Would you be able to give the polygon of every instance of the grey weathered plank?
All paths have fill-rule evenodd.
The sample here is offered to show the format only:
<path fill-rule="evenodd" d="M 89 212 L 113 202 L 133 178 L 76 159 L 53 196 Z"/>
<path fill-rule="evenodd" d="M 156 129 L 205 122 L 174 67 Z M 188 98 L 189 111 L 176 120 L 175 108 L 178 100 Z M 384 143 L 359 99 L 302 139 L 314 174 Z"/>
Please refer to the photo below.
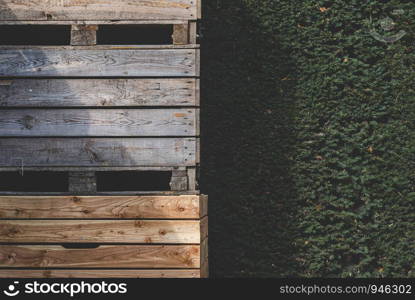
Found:
<path fill-rule="evenodd" d="M 2 138 L 0 141 L 0 167 L 22 167 L 20 166 L 36 167 L 127 167 L 131 168 L 143 166 L 191 166 L 197 164 L 196 145 L 196 138 Z"/>
<path fill-rule="evenodd" d="M 161 78 L 159 79 L 30 79 L 0 80 L 0 106 L 15 107 L 40 107 L 44 106 L 57 107 L 75 107 L 92 106 L 105 107 L 128 106 L 194 106 L 199 104 L 199 85 L 198 81 L 192 78 L 182 79 L 171 79 Z"/>
<path fill-rule="evenodd" d="M 128 0 L 33 0 L 29 1 L 25 0 L 0 0 L 0 20 L 39 20 L 43 21 L 54 20 L 136 20 L 149 19 L 153 20 L 178 19 L 195 19 L 198 17 L 197 4 L 194 0 L 136 0 L 134 1 Z"/>
<path fill-rule="evenodd" d="M 130 50 L 127 46 L 127 49 L 97 50 L 93 48 L 89 49 L 77 49 L 39 47 L 31 49 L 22 49 L 4 48 L 0 49 L 0 77 L 53 77 L 57 76 L 74 77 L 190 77 L 199 75 L 199 49 L 142 49 Z"/>
<path fill-rule="evenodd" d="M 2 111 L 0 118 L 0 136 L 7 137 L 23 137 L 40 136 L 44 137 L 53 136 L 75 137 L 82 136 L 86 137 L 91 136 L 126 136 L 130 137 L 145 136 L 195 136 L 197 133 L 197 118 L 198 110 L 191 108 L 178 108 L 174 109 L 12 109 Z"/>

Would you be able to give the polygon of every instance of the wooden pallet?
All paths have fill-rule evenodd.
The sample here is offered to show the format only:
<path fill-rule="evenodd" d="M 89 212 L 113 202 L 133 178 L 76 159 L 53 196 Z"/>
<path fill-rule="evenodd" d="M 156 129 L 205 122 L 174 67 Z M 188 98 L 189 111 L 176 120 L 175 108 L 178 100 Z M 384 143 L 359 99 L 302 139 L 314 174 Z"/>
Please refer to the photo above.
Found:
<path fill-rule="evenodd" d="M 208 241 L 207 222 L 207 197 L 194 195 L 181 196 L 5 196 L 0 196 L 0 278 L 69 277 L 97 278 L 158 277 L 208 277 L 207 245 Z"/>
<path fill-rule="evenodd" d="M 62 25 L 71 26 L 70 46 L 0 46 L 0 106 L 3 110 L 0 120 L 0 171 L 70 171 L 70 191 L 90 193 L 95 191 L 96 182 L 94 172 L 103 170 L 172 171 L 171 189 L 175 191 L 197 191 L 197 169 L 200 163 L 199 120 L 200 94 L 199 90 L 200 60 L 199 47 L 196 43 L 196 20 L 201 17 L 200 0 L 135 0 L 84 0 L 46 1 L 0 0 L 0 25 Z M 171 45 L 97 45 L 97 33 L 102 25 L 134 24 L 168 24 L 173 26 L 173 36 Z"/>
<path fill-rule="evenodd" d="M 199 121 L 200 97 L 200 54 L 196 33 L 197 21 L 201 16 L 200 0 L 30 0 L 0 0 L 0 26 L 40 25 L 70 26 L 70 38 L 67 45 L 53 46 L 29 45 L 20 46 L 0 45 L 0 172 L 18 171 L 22 173 L 29 171 L 42 172 L 46 171 L 69 172 L 69 190 L 64 193 L 29 193 L 2 191 L 0 198 L 0 278 L 80 277 L 85 278 L 170 277 L 183 278 L 208 276 L 207 197 L 199 195 L 197 188 L 197 171 L 200 161 Z M 97 192 L 96 171 L 171 171 L 171 192 L 127 192 L 105 193 Z M 171 43 L 160 45 L 101 45 L 98 37 L 108 25 L 172 26 Z"/>

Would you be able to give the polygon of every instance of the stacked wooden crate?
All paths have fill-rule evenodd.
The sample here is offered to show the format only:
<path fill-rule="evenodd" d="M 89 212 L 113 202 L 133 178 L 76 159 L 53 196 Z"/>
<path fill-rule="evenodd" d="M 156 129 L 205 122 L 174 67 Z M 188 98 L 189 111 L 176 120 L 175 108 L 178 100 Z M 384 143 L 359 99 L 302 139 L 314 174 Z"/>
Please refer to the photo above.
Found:
<path fill-rule="evenodd" d="M 32 1 L 0 0 L 0 25 L 55 25 L 72 27 L 70 46 L 0 46 L 0 171 L 68 171 L 69 184 L 67 193 L 38 195 L 4 192 L 0 199 L 0 277 L 207 277 L 207 199 L 199 194 L 197 186 L 197 169 L 199 165 L 199 48 L 196 44 L 196 22 L 200 15 L 200 0 L 96 0 Z M 106 194 L 97 192 L 96 171 L 171 171 L 171 192 L 163 193 L 155 191 L 148 196 L 136 191 L 132 194 Z M 97 45 L 97 34 L 101 25 L 116 25 L 165 24 L 173 27 L 172 43 L 168 45 Z"/>

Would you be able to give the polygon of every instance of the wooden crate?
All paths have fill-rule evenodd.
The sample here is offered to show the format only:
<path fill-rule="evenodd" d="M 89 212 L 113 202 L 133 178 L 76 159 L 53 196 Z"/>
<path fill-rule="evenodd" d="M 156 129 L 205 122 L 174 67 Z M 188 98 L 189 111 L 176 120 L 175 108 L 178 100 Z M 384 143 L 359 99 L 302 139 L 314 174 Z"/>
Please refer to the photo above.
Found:
<path fill-rule="evenodd" d="M 0 118 L 0 171 L 70 171 L 70 192 L 83 193 L 94 193 L 96 189 L 94 172 L 103 170 L 168 171 L 172 173 L 171 187 L 173 191 L 197 191 L 197 170 L 200 161 L 199 132 L 199 117 L 200 95 L 199 90 L 200 60 L 199 47 L 196 43 L 196 20 L 201 17 L 200 1 L 192 0 L 110 0 L 78 0 L 52 1 L 36 0 L 30 1 L 0 0 L 0 25 L 48 25 L 71 26 L 71 43 L 66 46 L 0 46 L 0 107 L 5 108 Z M 119 26 L 124 24 L 170 24 L 173 28 L 172 44 L 167 45 L 97 45 L 97 34 L 101 26 L 109 24 Z"/>
<path fill-rule="evenodd" d="M 190 278 L 208 276 L 207 246 L 208 240 L 207 224 L 208 220 L 207 205 L 207 197 L 198 195 L 184 195 L 180 196 L 0 196 L 0 278 L 75 277 L 87 278 L 170 277 Z"/>

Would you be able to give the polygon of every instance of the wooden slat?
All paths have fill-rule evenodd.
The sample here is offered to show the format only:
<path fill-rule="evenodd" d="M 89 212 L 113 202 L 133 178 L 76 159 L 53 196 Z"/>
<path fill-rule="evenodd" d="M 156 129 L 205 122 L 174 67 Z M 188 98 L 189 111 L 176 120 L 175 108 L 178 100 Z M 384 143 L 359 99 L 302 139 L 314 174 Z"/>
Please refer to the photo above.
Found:
<path fill-rule="evenodd" d="M 201 278 L 208 278 L 209 276 L 209 267 L 208 248 L 208 238 L 204 239 L 201 244 L 201 250 L 200 248 L 201 254 L 200 260 L 201 267 L 200 274 Z"/>
<path fill-rule="evenodd" d="M 94 107 L 106 107 L 129 106 L 133 107 L 144 106 L 194 106 L 199 105 L 199 82 L 192 78 L 184 79 L 169 79 L 161 78 L 159 79 L 41 79 L 30 79 L 0 80 L 0 106 L 9 107 L 41 107 L 45 106 L 56 107 L 83 107 L 87 106 Z"/>
<path fill-rule="evenodd" d="M 62 218 L 85 219 L 101 218 L 104 219 L 126 219 L 130 218 L 149 219 L 196 219 L 207 214 L 207 209 L 206 196 L 188 195 L 182 196 L 73 196 L 0 196 L 0 218 L 13 219 L 48 219 Z"/>
<path fill-rule="evenodd" d="M 0 242 L 5 243 L 56 243 L 60 244 L 65 243 L 143 243 L 178 244 L 199 244 L 201 239 L 200 234 L 200 222 L 191 220 L 179 220 L 175 221 L 165 220 L 0 220 Z"/>
<path fill-rule="evenodd" d="M 192 138 L 77 138 L 4 138 L 0 140 L 0 167 L 19 167 L 23 166 L 30 167 L 120 167 L 127 166 L 130 168 L 144 166 L 190 166 L 196 164 L 196 139 Z"/>
<path fill-rule="evenodd" d="M 174 270 L 164 269 L 128 270 L 62 270 L 55 270 L 51 269 L 43 270 L 24 270 L 0 269 L 0 278 L 200 278 L 200 269 L 178 269 Z"/>
<path fill-rule="evenodd" d="M 194 0 L 136 0 L 134 1 L 128 0 L 33 0 L 29 1 L 25 0 L 0 0 L 0 20 L 39 20 L 43 21 L 54 20 L 136 20 L 149 19 L 153 20 L 180 19 L 195 19 L 198 17 L 197 4 Z"/>
<path fill-rule="evenodd" d="M 132 246 L 102 246 L 92 249 L 67 249 L 60 246 L 39 246 L 35 245 L 19 246 L 10 246 L 0 245 L 0 267 L 17 268 L 111 268 L 187 268 L 200 268 L 200 246 L 146 246 L 142 245 Z"/>
<path fill-rule="evenodd" d="M 171 49 L 151 50 L 145 49 L 131 50 L 127 49 L 111 50 L 81 49 L 52 49 L 45 47 L 39 47 L 31 49 L 0 49 L 0 77 L 54 77 L 59 76 L 72 77 L 186 77 L 199 76 L 199 49 Z"/>
<path fill-rule="evenodd" d="M 185 109 L 174 108 L 176 109 L 63 109 L 24 109 L 6 110 L 2 111 L 0 121 L 0 136 L 7 137 L 27 137 L 40 136 L 44 137 L 57 136 L 71 137 L 106 136 L 126 136 L 130 137 L 147 136 L 194 136 L 198 134 L 197 126 L 198 124 L 197 119 L 198 110 L 189 108 Z"/>

